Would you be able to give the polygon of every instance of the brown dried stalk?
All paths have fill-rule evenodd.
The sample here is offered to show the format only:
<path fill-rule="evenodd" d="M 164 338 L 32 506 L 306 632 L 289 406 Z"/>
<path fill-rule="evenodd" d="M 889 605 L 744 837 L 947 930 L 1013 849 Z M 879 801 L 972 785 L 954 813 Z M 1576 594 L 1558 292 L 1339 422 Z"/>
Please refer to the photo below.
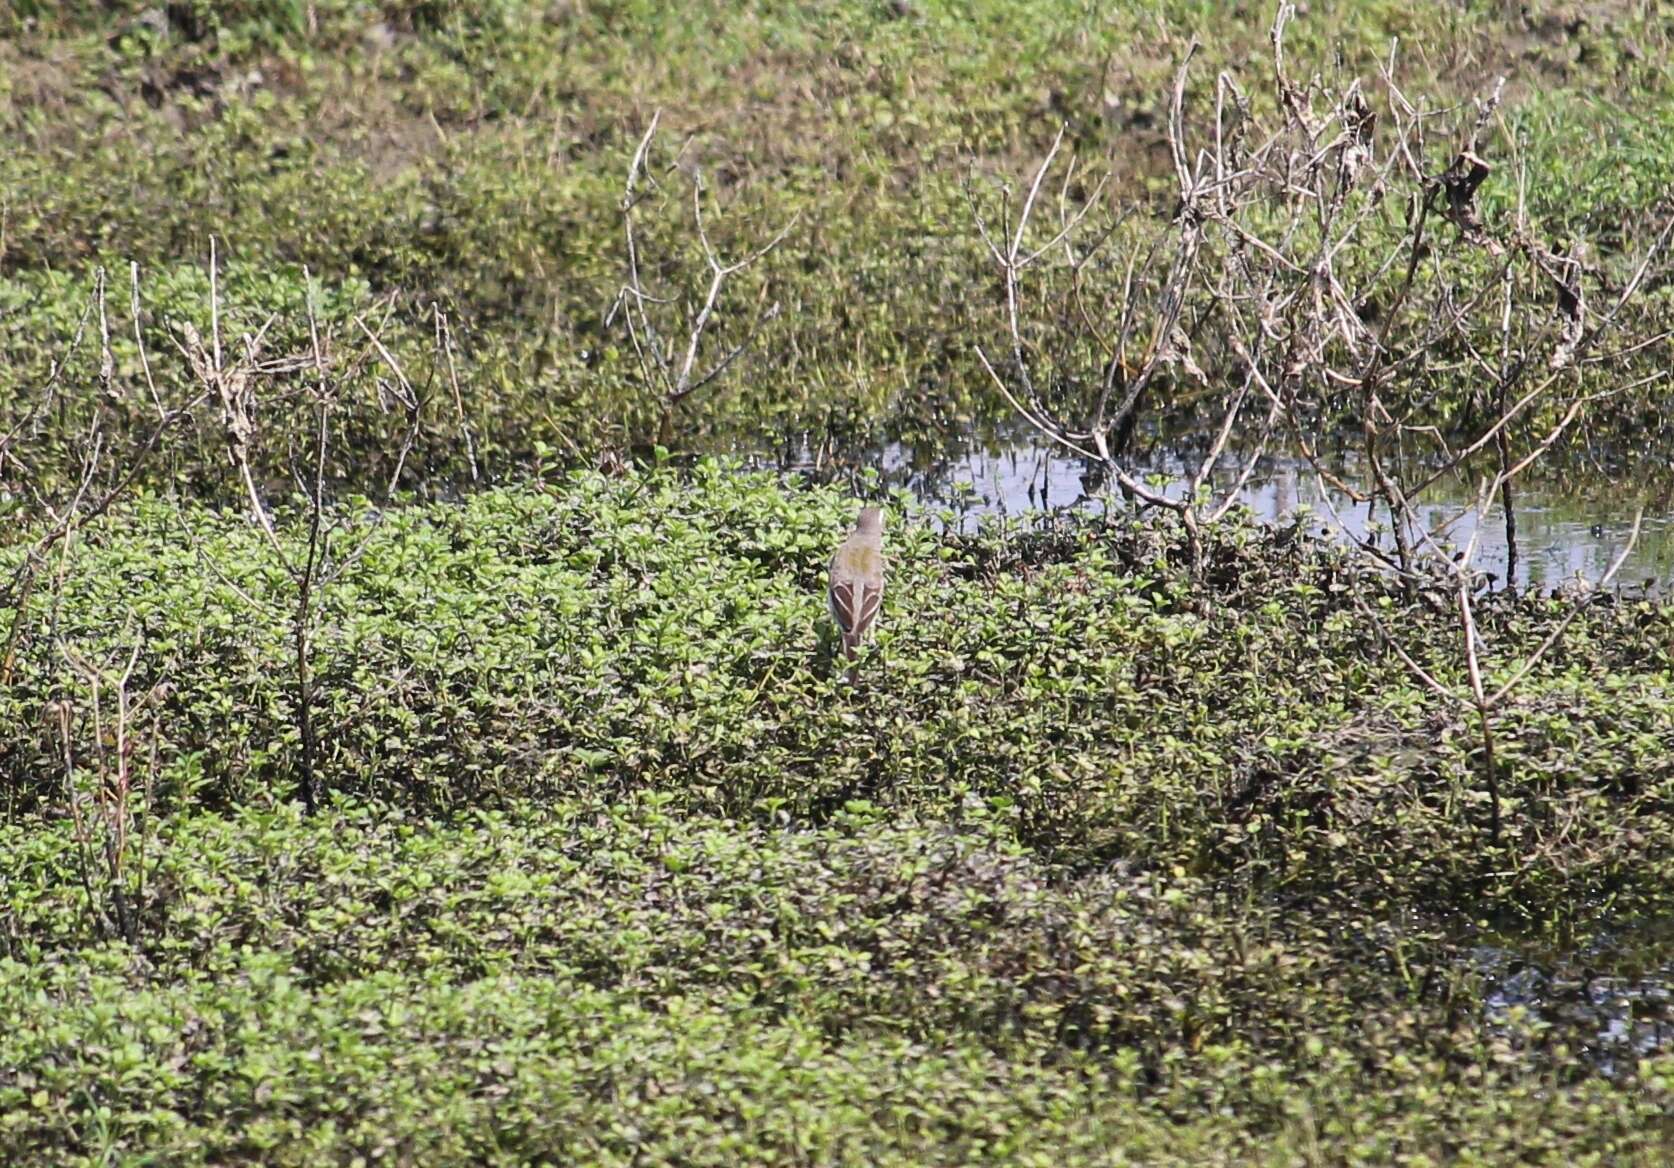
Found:
<path fill-rule="evenodd" d="M 703 206 L 704 187 L 701 178 L 693 178 L 691 196 L 693 220 L 708 274 L 702 301 L 696 305 L 673 294 L 655 294 L 646 287 L 637 215 L 643 201 L 661 190 L 650 173 L 648 158 L 661 116 L 660 109 L 652 118 L 630 161 L 620 205 L 625 245 L 625 277 L 604 323 L 608 329 L 620 317 L 634 351 L 643 383 L 656 396 L 660 407 L 659 444 L 672 443 L 674 413 L 685 400 L 719 379 L 754 342 L 763 328 L 780 314 L 779 302 L 759 308 L 744 338 L 704 366 L 700 361 L 704 340 L 728 282 L 769 255 L 783 242 L 801 218 L 798 212 L 766 243 L 736 260 L 724 261 L 711 242 Z"/>

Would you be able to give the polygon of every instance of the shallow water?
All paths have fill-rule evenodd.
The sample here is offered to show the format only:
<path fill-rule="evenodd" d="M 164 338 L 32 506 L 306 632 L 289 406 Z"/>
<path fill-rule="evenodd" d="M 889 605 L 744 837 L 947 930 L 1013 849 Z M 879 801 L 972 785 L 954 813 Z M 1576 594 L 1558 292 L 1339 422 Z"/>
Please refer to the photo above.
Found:
<path fill-rule="evenodd" d="M 898 444 L 886 447 L 874 461 L 887 485 L 904 487 L 926 503 L 950 509 L 953 526 L 969 526 L 985 515 L 1021 515 L 1046 508 L 1120 505 L 1107 496 L 1100 502 L 1096 479 L 1084 461 L 1026 438 L 1008 446 L 932 453 Z M 1602 578 L 1631 535 L 1637 502 L 1627 490 L 1582 492 L 1554 482 L 1517 484 L 1514 499 L 1518 554 L 1514 583 L 1549 591 L 1579 578 L 1591 584 Z M 1365 538 L 1370 518 L 1367 506 L 1323 485 L 1317 473 L 1299 456 L 1265 455 L 1238 498 L 1262 521 L 1278 522 L 1308 509 L 1310 526 L 1331 535 Z M 1638 537 L 1613 582 L 1618 589 L 1663 591 L 1674 579 L 1674 518 L 1666 508 L 1647 507 Z M 1446 543 L 1462 548 L 1482 518 L 1474 509 L 1475 487 L 1456 478 L 1443 478 L 1425 493 L 1418 506 L 1425 526 L 1433 529 L 1446 524 Z M 1509 560 L 1503 513 L 1497 504 L 1489 507 L 1473 563 L 1503 584 Z M 1179 454 L 1159 453 L 1135 465 L 1138 475 L 1161 474 L 1171 480 L 1166 492 L 1178 498 L 1187 463 Z M 1365 481 L 1352 455 L 1334 457 L 1332 472 L 1357 485 Z M 1224 486 L 1236 480 L 1237 466 L 1230 465 L 1216 480 Z"/>
<path fill-rule="evenodd" d="M 1508 948 L 1485 944 L 1472 949 L 1469 960 L 1488 982 L 1488 1021 L 1510 1033 L 1527 1025 L 1527 1018 L 1560 1032 L 1585 1036 L 1576 1054 L 1608 1074 L 1631 1072 L 1639 1058 L 1674 1050 L 1674 959 L 1668 955 L 1669 924 L 1644 926 L 1637 940 L 1642 946 L 1661 938 L 1660 960 L 1623 962 L 1617 954 L 1587 951 L 1530 959 Z"/>

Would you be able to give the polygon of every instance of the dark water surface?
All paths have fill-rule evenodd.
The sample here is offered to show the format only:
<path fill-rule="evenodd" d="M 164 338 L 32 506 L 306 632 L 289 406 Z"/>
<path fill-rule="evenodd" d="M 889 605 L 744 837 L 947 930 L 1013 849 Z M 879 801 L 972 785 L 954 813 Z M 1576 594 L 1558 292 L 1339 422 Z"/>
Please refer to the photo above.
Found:
<path fill-rule="evenodd" d="M 1609 953 L 1606 946 L 1595 945 L 1584 950 L 1533 957 L 1502 946 L 1484 944 L 1471 951 L 1471 962 L 1489 984 L 1488 1009 L 1490 1021 L 1508 1033 L 1531 1025 L 1590 1036 L 1576 1054 L 1610 1075 L 1631 1072 L 1640 1058 L 1674 1049 L 1674 920 L 1646 924 L 1613 940 L 1627 944 L 1633 954 Z"/>
<path fill-rule="evenodd" d="M 1096 479 L 1084 461 L 1026 436 L 1006 446 L 927 453 L 898 443 L 884 448 L 876 461 L 886 484 L 903 487 L 928 504 L 952 509 L 955 525 L 968 525 L 987 515 L 1015 516 L 1050 507 L 1118 505 L 1099 501 Z M 1550 591 L 1579 579 L 1596 584 L 1630 538 L 1638 501 L 1631 487 L 1576 489 L 1564 483 L 1527 480 L 1514 486 L 1518 557 L 1514 583 Z M 1284 521 L 1306 509 L 1311 527 L 1331 535 L 1365 537 L 1370 519 L 1367 507 L 1324 485 L 1306 461 L 1290 454 L 1264 455 L 1240 494 L 1240 501 L 1264 522 Z M 1462 548 L 1478 524 L 1483 525 L 1474 564 L 1503 584 L 1509 559 L 1503 513 L 1496 503 L 1487 510 L 1486 521 L 1474 510 L 1477 486 L 1450 476 L 1434 484 L 1419 501 L 1420 517 L 1429 529 L 1449 522 L 1447 542 Z M 1621 589 L 1663 591 L 1674 578 L 1674 518 L 1665 507 L 1647 506 L 1636 541 L 1613 583 Z M 1178 498 L 1189 466 L 1179 454 L 1156 453 L 1133 468 L 1141 477 L 1155 473 L 1170 480 L 1166 492 Z M 1366 482 L 1353 454 L 1333 458 L 1332 472 L 1353 485 Z M 1236 480 L 1238 468 L 1231 461 L 1215 481 L 1228 486 Z"/>

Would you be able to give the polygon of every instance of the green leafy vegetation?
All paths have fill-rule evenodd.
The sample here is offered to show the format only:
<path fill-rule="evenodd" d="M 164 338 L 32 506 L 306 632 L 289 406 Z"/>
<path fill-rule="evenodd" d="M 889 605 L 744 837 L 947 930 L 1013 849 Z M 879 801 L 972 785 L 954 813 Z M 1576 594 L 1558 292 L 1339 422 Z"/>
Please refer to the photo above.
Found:
<path fill-rule="evenodd" d="M 783 309 L 717 389 L 684 403 L 679 441 L 715 450 L 813 432 L 846 448 L 894 437 L 933 441 L 950 424 L 991 425 L 1005 414 L 972 351 L 1001 321 L 996 277 L 972 226 L 964 184 L 1022 179 L 1065 124 L 1084 173 L 1112 172 L 1111 198 L 1167 212 L 1171 166 L 1163 128 L 1173 67 L 1194 33 L 1204 41 L 1190 96 L 1195 125 L 1208 118 L 1216 67 L 1234 68 L 1256 101 L 1269 68 L 1265 11 L 1181 2 L 1096 9 L 1045 1 L 1018 5 L 827 4 L 817 10 L 515 3 L 97 6 L 27 14 L 0 53 L 0 191 L 5 191 L 0 260 L 0 401 L 23 401 L 67 353 L 99 263 L 112 275 L 118 354 L 126 343 L 127 265 L 138 263 L 154 353 L 173 355 L 165 320 L 208 318 L 202 290 L 211 235 L 220 239 L 228 303 L 260 322 L 267 306 L 300 323 L 302 266 L 346 312 L 394 297 L 409 328 L 388 338 L 417 383 L 433 374 L 428 319 L 436 303 L 457 323 L 466 409 L 492 463 L 654 440 L 657 420 L 625 337 L 605 322 L 624 275 L 618 208 L 630 153 L 655 109 L 665 110 L 656 164 L 665 194 L 649 215 L 648 255 L 689 296 L 703 277 L 684 183 L 702 177 L 718 248 L 737 255 L 796 220 L 786 244 L 731 291 L 716 328 L 740 328 L 761 296 Z M 1289 35 L 1295 71 L 1343 62 L 1368 76 L 1397 39 L 1400 81 L 1433 105 L 1485 95 L 1507 74 L 1513 103 L 1495 132 L 1485 204 L 1508 217 L 1524 165 L 1540 234 L 1634 252 L 1666 199 L 1668 28 L 1643 6 L 1606 6 L 1581 18 L 1560 7 L 1358 4 L 1315 4 Z M 1587 421 L 1624 454 L 1660 448 L 1662 392 L 1655 384 Z M 1636 308 L 1635 331 L 1650 334 L 1669 320 L 1666 294 Z M 1442 424 L 1467 409 L 1468 387 L 1451 385 L 1436 404 Z M 73 375 L 92 377 L 101 354 L 89 343 L 69 357 Z M 217 443 L 209 436 L 181 468 L 201 479 Z M 416 468 L 457 477 L 460 464 L 433 450 Z"/>
<path fill-rule="evenodd" d="M 942 816 L 973 799 L 1014 819 L 1021 839 L 1048 859 L 1080 868 L 1125 858 L 1318 889 L 1362 883 L 1382 899 L 1479 890 L 1484 799 L 1471 780 L 1474 739 L 1383 645 L 1353 604 L 1387 586 L 1294 529 L 1282 545 L 1253 527 L 1219 528 L 1201 581 L 1189 578 L 1183 536 L 1174 525 L 1084 523 L 970 539 L 911 524 L 892 534 L 890 591 L 875 666 L 850 690 L 816 636 L 825 558 L 848 507 L 836 493 L 794 494 L 723 464 L 702 464 L 692 475 L 583 476 L 551 490 L 489 490 L 462 503 L 347 513 L 339 541 L 361 553 L 325 595 L 314 657 L 325 788 L 416 808 L 449 810 L 507 798 L 648 789 L 693 812 L 752 816 L 766 808 L 816 821 L 855 801 Z M 62 745 L 45 733 L 49 702 L 91 697 L 65 678 L 65 646 L 83 661 L 122 660 L 138 645 L 135 695 L 165 681 L 170 691 L 149 714 L 164 745 L 158 795 L 224 808 L 293 794 L 298 754 L 287 646 L 289 586 L 246 521 L 149 503 L 114 517 L 66 552 L 58 603 L 33 607 L 20 630 L 6 706 L 9 748 L 0 765 L 13 797 L 49 797 L 60 781 Z M 1511 869 L 1487 879 L 1499 912 L 1571 921 L 1601 896 L 1663 905 L 1666 826 L 1668 616 L 1658 605 L 1598 604 L 1530 677 L 1503 733 L 1518 788 Z M 1568 612 L 1562 602 L 1509 598 L 1481 616 L 1510 668 Z M 1388 594 L 1378 600 L 1390 621 L 1427 634 L 1430 667 L 1451 681 L 1449 614 Z M 298 548 L 305 529 L 294 522 L 282 536 Z"/>
<path fill-rule="evenodd" d="M 886 825 L 852 814 L 817 832 L 682 816 L 651 799 L 612 809 L 569 803 L 472 813 L 445 824 L 408 819 L 398 809 L 337 806 L 328 820 L 278 808 L 171 825 L 159 839 L 158 908 L 139 951 L 94 946 L 75 904 L 70 840 L 63 830 L 7 835 L 20 861 L 18 907 L 0 1000 L 19 1022 L 0 1041 L 1 1148 L 14 1163 L 41 1154 L 66 1163 L 147 1153 L 176 1162 L 310 1163 L 360 1154 L 440 1162 L 775 1163 L 798 1156 L 825 1163 L 1104 1162 L 1111 1152 L 1162 1163 L 1284 1163 L 1301 1154 L 1336 1159 L 1655 1163 L 1665 1149 L 1674 1066 L 1648 1059 L 1633 1091 L 1585 1075 L 1541 1073 L 1548 1034 L 1519 1018 L 1491 1030 L 1470 1019 L 1470 979 L 1418 994 L 1436 938 L 1417 932 L 1330 933 L 1252 905 L 1235 914 L 1208 886 L 1178 875 L 1105 875 L 1059 885 L 991 823 Z"/>
<path fill-rule="evenodd" d="M 305 819 L 293 803 L 297 756 L 282 587 L 247 522 L 145 502 L 83 530 L 64 558 L 64 591 L 23 626 L 4 712 L 10 896 L 0 918 L 20 1027 L 6 1039 L 10 1154 L 160 1148 L 187 1158 L 368 1155 L 383 1139 L 419 1158 L 697 1156 L 776 1162 L 799 1138 L 819 1161 L 957 1159 L 979 1146 L 1022 1164 L 1056 1140 L 1092 1159 L 1101 1137 L 1167 1158 L 1235 1162 L 1269 1139 L 1351 1160 L 1474 1148 L 1474 1124 L 1492 1119 L 1508 1143 L 1482 1155 L 1659 1156 L 1670 1071 L 1638 1037 L 1610 1046 L 1604 1011 L 1491 1006 L 1505 981 L 1476 955 L 1588 938 L 1598 967 L 1625 970 L 1666 959 L 1605 941 L 1623 922 L 1669 912 L 1667 609 L 1645 603 L 1597 604 L 1524 686 L 1503 727 L 1507 832 L 1490 845 L 1468 730 L 1375 641 L 1350 603 L 1387 587 L 1302 532 L 1219 527 L 1200 581 L 1186 576 L 1184 535 L 1171 524 L 1094 520 L 945 537 L 920 521 L 893 525 L 891 586 L 877 643 L 851 689 L 816 634 L 821 563 L 849 505 L 720 463 L 477 494 L 465 502 L 341 516 L 359 558 L 325 594 L 316 646 L 321 781 L 340 801 Z M 64 773 L 55 710 L 82 769 L 101 756 L 93 693 L 63 660 L 133 662 L 130 735 L 145 763 L 123 870 L 90 884 L 78 829 L 57 810 Z M 1512 597 L 1480 617 L 1512 656 L 1546 635 L 1562 605 Z M 1443 671 L 1448 619 L 1417 604 L 1389 617 L 1434 633 Z M 106 902 L 119 882 L 135 923 L 124 944 Z M 75 1092 L 102 1083 L 96 1114 Z"/>

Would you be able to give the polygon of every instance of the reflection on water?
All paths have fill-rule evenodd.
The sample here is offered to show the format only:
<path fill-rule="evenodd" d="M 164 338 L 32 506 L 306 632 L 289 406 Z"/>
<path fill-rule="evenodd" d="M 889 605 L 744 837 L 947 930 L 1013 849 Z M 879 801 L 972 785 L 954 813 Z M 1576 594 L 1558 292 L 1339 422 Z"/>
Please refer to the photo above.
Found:
<path fill-rule="evenodd" d="M 1581 954 L 1534 963 L 1496 946 L 1479 946 L 1471 952 L 1471 962 L 1488 981 L 1488 1020 L 1493 1025 L 1510 1028 L 1517 1011 L 1560 1033 L 1585 1035 L 1579 1054 L 1608 1075 L 1631 1071 L 1639 1058 L 1674 1049 L 1674 963 L 1628 973 L 1591 969 Z"/>
<path fill-rule="evenodd" d="M 955 524 L 966 525 L 983 515 L 1017 515 L 1040 509 L 1088 505 L 1098 494 L 1098 480 L 1084 461 L 1027 440 L 1000 452 L 927 453 L 898 444 L 885 448 L 878 463 L 887 484 L 906 488 L 926 502 L 954 510 Z M 1604 574 L 1630 536 L 1636 503 L 1622 494 L 1588 499 L 1557 484 L 1519 483 L 1515 499 L 1518 552 L 1516 584 L 1552 590 L 1578 577 L 1593 583 Z M 1323 532 L 1365 537 L 1370 519 L 1368 508 L 1333 489 L 1323 489 L 1318 475 L 1299 457 L 1273 454 L 1262 459 L 1239 497 L 1262 521 L 1280 521 L 1307 507 Z M 1647 510 L 1638 540 L 1614 582 L 1621 588 L 1664 587 L 1674 573 L 1674 527 L 1667 512 Z M 1445 541 L 1462 548 L 1477 525 L 1473 487 L 1451 477 L 1434 484 L 1419 504 L 1424 525 L 1433 529 L 1450 521 Z M 1489 509 L 1474 563 L 1503 581 L 1508 559 L 1503 517 L 1497 505 Z M 1178 497 L 1188 465 L 1180 455 L 1157 453 L 1135 473 L 1166 475 L 1169 494 Z M 1351 454 L 1333 459 L 1344 481 L 1358 485 L 1365 481 Z M 1238 468 L 1230 463 L 1215 479 L 1225 487 L 1236 481 Z"/>

